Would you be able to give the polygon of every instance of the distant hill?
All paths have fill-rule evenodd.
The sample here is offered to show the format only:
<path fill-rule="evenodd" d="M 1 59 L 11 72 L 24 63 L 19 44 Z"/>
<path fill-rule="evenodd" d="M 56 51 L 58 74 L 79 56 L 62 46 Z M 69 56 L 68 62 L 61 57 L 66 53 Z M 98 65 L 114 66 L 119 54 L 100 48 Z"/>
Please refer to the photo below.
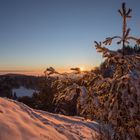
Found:
<path fill-rule="evenodd" d="M 37 77 L 35 76 L 22 74 L 12 73 L 8 73 L 6 74 L 1 74 L 0 77 L 8 77 L 6 76 L 13 77 Z"/>

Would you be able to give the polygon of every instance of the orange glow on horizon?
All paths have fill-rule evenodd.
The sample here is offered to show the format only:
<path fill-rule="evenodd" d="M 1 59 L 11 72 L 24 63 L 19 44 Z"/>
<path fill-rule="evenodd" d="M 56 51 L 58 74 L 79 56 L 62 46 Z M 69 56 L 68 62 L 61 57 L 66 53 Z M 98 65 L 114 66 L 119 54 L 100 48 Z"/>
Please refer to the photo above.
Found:
<path fill-rule="evenodd" d="M 80 71 L 83 72 L 84 70 L 83 66 L 82 68 L 81 66 Z"/>
<path fill-rule="evenodd" d="M 40 67 L 36 67 L 30 68 L 24 67 L 10 68 L 12 69 L 8 68 L 6 70 L 2 69 L 0 71 L 1 76 L 3 74 L 13 73 L 14 74 L 22 74 L 29 75 L 40 76 L 44 75 L 44 70 L 48 67 L 41 66 Z M 58 67 L 54 67 L 55 70 L 60 73 L 65 73 L 65 72 L 69 73 L 73 71 L 70 70 L 71 67 L 65 66 L 67 67 L 60 67 L 56 66 Z M 87 71 L 93 69 L 95 69 L 93 68 L 97 66 L 90 66 L 82 65 L 85 67 L 80 67 L 81 72 L 83 71 Z"/>

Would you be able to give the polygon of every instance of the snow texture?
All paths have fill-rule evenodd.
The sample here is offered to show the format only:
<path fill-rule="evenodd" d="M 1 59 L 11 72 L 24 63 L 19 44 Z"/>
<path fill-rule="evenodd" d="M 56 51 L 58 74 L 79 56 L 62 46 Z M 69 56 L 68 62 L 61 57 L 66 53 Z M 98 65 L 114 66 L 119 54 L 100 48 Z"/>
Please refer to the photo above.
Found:
<path fill-rule="evenodd" d="M 99 135 L 99 124 L 93 121 L 86 120 L 80 117 L 71 117 L 55 114 L 50 113 L 43 111 L 35 110 L 30 108 L 22 103 L 8 99 L 0 98 L 0 140 L 91 140 L 96 139 Z"/>

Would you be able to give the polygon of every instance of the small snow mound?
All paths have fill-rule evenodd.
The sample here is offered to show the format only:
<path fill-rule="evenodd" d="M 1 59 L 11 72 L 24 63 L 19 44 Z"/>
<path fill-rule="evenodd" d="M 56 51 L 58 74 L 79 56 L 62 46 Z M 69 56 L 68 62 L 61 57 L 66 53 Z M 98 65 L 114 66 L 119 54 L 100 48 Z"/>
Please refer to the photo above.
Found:
<path fill-rule="evenodd" d="M 56 140 L 80 140 L 82 139 L 87 140 L 91 140 L 96 139 L 99 135 L 99 124 L 93 121 L 87 121 L 80 117 L 71 117 L 55 114 L 50 113 L 43 111 L 35 110 L 30 108 L 22 103 L 17 102 L 12 100 L 1 98 L 0 99 L 0 139 L 3 140 Z"/>

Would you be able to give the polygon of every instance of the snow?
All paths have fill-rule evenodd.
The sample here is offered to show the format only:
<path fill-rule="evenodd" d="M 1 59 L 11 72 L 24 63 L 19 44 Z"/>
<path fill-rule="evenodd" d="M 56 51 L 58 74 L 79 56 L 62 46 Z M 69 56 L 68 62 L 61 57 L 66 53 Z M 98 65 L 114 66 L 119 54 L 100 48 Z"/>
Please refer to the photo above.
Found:
<path fill-rule="evenodd" d="M 34 92 L 39 92 L 33 89 L 28 89 L 22 86 L 18 88 L 14 88 L 12 91 L 13 96 L 15 92 L 16 94 L 16 96 L 19 97 L 27 96 L 31 97 L 32 96 Z"/>
<path fill-rule="evenodd" d="M 80 105 L 84 105 L 85 104 L 85 100 L 88 94 L 87 93 L 86 87 L 85 86 L 81 86 L 80 89 L 81 89 L 80 94 L 80 99 L 79 97 Z"/>
<path fill-rule="evenodd" d="M 3 140 L 83 140 L 81 139 L 87 140 L 91 140 L 96 139 L 97 136 L 99 136 L 99 124 L 93 121 L 86 120 L 80 117 L 70 117 L 62 115 L 54 114 L 43 111 L 35 110 L 30 108 L 22 103 L 8 99 L 2 98 L 0 98 L 0 139 Z"/>

